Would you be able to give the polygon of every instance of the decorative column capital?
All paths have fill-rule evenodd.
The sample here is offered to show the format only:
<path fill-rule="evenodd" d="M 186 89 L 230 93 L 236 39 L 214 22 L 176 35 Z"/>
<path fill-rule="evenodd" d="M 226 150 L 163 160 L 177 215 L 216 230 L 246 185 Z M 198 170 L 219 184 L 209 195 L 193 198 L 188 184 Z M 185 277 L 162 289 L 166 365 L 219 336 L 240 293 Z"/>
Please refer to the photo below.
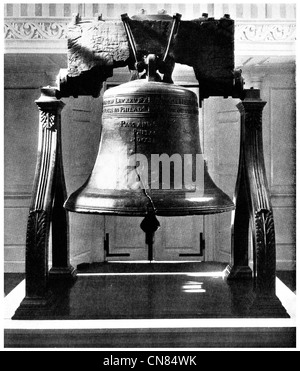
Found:
<path fill-rule="evenodd" d="M 39 99 L 35 101 L 39 109 L 40 113 L 40 122 L 42 129 L 55 130 L 57 129 L 57 125 L 58 119 L 63 108 L 65 104 L 57 98 L 58 92 L 57 88 L 52 87 L 49 86 L 41 88 L 41 95 Z"/>
<path fill-rule="evenodd" d="M 35 101 L 41 111 L 55 113 L 60 113 L 63 108 L 65 105 L 62 101 L 57 98 L 59 93 L 59 92 L 56 88 L 49 86 L 41 88 L 41 95 L 38 100 Z"/>
<path fill-rule="evenodd" d="M 243 114 L 248 111 L 253 111 L 262 112 L 263 109 L 267 102 L 260 100 L 261 101 L 251 100 L 244 100 L 237 104 L 237 107 L 240 113 Z"/>
<path fill-rule="evenodd" d="M 237 105 L 237 107 L 242 114 L 246 110 L 260 110 L 262 111 L 267 102 L 262 100 L 260 97 L 260 90 L 251 88 L 252 89 L 245 89 L 244 92 L 244 99 L 240 102 Z"/>
<path fill-rule="evenodd" d="M 245 127 L 248 128 L 260 129 L 262 125 L 262 113 L 263 109 L 267 102 L 261 100 L 260 95 L 260 89 L 245 89 L 245 95 L 244 100 L 237 104 L 238 109 L 245 121 Z"/>

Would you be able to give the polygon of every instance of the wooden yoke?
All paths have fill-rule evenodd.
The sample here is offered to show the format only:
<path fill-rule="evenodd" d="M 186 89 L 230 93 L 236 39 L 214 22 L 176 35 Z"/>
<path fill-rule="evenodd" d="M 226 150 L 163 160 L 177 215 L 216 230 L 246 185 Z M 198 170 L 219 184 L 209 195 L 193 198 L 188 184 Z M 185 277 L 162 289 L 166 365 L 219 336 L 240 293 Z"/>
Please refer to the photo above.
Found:
<path fill-rule="evenodd" d="M 131 71 L 140 72 L 143 65 L 144 57 L 150 54 L 155 54 L 163 66 L 160 72 L 171 74 L 175 63 L 187 64 L 193 68 L 200 87 L 199 91 L 200 101 L 210 96 L 241 97 L 243 86 L 240 70 L 234 70 L 234 22 L 227 13 L 220 19 L 209 18 L 206 13 L 199 18 L 188 21 L 181 21 L 179 13 L 173 17 L 165 14 L 159 15 L 140 15 L 129 18 L 127 14 L 123 14 L 119 20 L 80 20 L 80 16 L 74 16 L 73 23 L 68 26 L 68 70 L 61 70 L 58 78 L 60 97 L 87 95 L 95 97 L 99 96 L 103 81 L 112 76 L 115 68 L 127 66 Z M 177 20 L 176 27 L 174 31 L 174 19 Z M 173 32 L 174 37 L 170 38 Z"/>

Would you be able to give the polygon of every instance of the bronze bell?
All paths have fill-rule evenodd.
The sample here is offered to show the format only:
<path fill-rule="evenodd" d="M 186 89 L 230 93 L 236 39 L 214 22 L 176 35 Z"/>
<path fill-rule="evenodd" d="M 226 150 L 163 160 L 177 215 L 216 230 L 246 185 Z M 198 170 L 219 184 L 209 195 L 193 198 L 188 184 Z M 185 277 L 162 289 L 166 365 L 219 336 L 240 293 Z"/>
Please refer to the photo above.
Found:
<path fill-rule="evenodd" d="M 228 211 L 234 208 L 232 200 L 213 183 L 202 158 L 199 138 L 198 101 L 196 94 L 185 88 L 167 83 L 141 79 L 132 81 L 107 90 L 104 94 L 103 99 L 102 132 L 98 155 L 92 173 L 82 187 L 69 196 L 65 204 L 66 209 L 73 212 L 139 216 L 144 216 L 151 211 L 160 216 L 177 216 L 210 214 Z"/>

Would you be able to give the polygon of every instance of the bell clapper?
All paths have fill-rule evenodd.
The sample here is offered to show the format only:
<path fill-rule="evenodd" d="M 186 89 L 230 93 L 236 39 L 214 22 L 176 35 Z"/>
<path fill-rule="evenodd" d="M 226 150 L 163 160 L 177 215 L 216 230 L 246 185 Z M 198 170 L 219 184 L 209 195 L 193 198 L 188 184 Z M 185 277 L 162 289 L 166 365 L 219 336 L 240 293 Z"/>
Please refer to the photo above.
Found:
<path fill-rule="evenodd" d="M 154 236 L 156 231 L 160 226 L 160 224 L 157 218 L 153 209 L 152 204 L 151 206 L 148 210 L 146 215 L 140 225 L 141 229 L 145 232 L 145 242 L 148 246 L 148 259 L 150 262 L 153 261 L 153 250 Z"/>

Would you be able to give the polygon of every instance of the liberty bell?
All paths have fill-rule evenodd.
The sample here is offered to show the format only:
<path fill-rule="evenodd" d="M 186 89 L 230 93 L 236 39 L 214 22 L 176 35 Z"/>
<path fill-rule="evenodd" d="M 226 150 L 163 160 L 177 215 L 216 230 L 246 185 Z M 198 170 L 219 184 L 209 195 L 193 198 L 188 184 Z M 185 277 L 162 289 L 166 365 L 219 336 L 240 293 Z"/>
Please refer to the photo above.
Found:
<path fill-rule="evenodd" d="M 65 204 L 66 209 L 74 212 L 134 216 L 146 216 L 150 212 L 155 215 L 168 216 L 200 215 L 218 213 L 232 210 L 234 205 L 231 199 L 215 185 L 208 172 L 200 147 L 199 133 L 198 100 L 195 93 L 185 88 L 161 81 L 157 72 L 157 56 L 149 55 L 146 60 L 148 69 L 146 78 L 131 81 L 105 91 L 103 99 L 102 132 L 98 155 L 91 174 L 83 186 L 69 196 Z"/>

